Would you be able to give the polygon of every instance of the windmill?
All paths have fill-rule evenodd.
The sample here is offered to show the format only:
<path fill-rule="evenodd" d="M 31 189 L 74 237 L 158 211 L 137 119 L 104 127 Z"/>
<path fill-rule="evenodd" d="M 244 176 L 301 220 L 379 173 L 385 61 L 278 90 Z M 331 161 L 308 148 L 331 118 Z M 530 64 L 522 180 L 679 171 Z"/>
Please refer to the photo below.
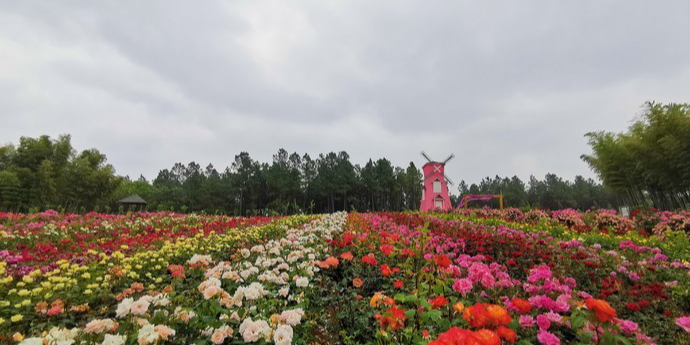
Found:
<path fill-rule="evenodd" d="M 422 150 L 421 154 L 428 162 L 423 165 L 422 168 L 424 175 L 422 195 L 420 210 L 424 212 L 436 209 L 444 210 L 448 210 L 452 208 L 449 195 L 448 184 L 453 185 L 452 181 L 445 173 L 445 164 L 455 157 L 454 154 L 449 155 L 444 161 L 434 161 Z"/>

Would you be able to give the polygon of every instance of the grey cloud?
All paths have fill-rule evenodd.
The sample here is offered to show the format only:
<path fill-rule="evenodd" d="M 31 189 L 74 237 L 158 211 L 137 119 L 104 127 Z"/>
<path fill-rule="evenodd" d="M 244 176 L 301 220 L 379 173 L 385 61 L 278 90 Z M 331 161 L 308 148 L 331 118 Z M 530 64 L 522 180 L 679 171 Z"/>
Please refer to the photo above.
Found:
<path fill-rule="evenodd" d="M 122 175 L 155 177 L 158 170 L 179 162 L 213 163 L 218 169 L 227 166 L 239 151 L 249 151 L 255 158 L 268 161 L 278 148 L 314 154 L 335 150 L 348 150 L 354 162 L 363 164 L 368 158 L 387 157 L 400 166 L 424 161 L 418 154 L 421 149 L 440 159 L 452 151 L 458 156 L 446 168 L 452 180 L 478 181 L 488 175 L 542 176 L 549 171 L 571 179 L 575 174 L 594 176 L 578 156 L 589 151 L 582 134 L 592 130 L 624 130 L 645 100 L 686 102 L 690 83 L 690 46 L 684 43 L 690 24 L 686 18 L 690 3 L 679 1 L 650 3 L 641 1 L 553 2 L 330 1 L 324 2 L 249 1 L 188 3 L 180 1 L 60 2 L 25 1 L 2 4 L 0 19 L 0 141 L 15 143 L 20 135 L 71 133 L 76 148 L 100 148 Z"/>

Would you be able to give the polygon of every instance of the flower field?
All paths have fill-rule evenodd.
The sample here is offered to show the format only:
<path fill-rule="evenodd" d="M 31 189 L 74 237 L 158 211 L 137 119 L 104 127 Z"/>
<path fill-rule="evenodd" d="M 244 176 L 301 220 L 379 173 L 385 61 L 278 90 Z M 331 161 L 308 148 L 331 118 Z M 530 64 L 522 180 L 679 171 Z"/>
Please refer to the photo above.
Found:
<path fill-rule="evenodd" d="M 626 218 L 609 211 L 580 213 L 572 210 L 554 212 L 482 209 L 440 214 L 394 213 L 242 218 L 164 213 L 62 215 L 54 212 L 26 215 L 0 214 L 0 344 L 324 344 L 690 344 L 690 265 L 688 261 L 688 215 L 684 213 L 637 214 Z"/>

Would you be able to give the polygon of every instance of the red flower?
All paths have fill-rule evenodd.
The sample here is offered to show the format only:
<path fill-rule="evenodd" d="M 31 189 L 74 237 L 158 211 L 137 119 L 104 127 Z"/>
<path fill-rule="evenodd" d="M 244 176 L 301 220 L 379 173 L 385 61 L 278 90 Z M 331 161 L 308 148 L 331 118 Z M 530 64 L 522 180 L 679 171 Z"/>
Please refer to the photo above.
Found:
<path fill-rule="evenodd" d="M 512 305 L 517 309 L 520 314 L 526 314 L 530 312 L 532 308 L 531 303 L 528 301 L 523 299 L 517 298 L 513 298 L 511 301 Z"/>
<path fill-rule="evenodd" d="M 183 278 L 185 277 L 185 273 L 184 266 L 180 265 L 170 265 L 169 264 L 168 269 L 173 277 L 179 278 Z"/>
<path fill-rule="evenodd" d="M 440 255 L 435 256 L 433 260 L 437 264 L 438 268 L 444 269 L 449 267 L 452 263 L 450 259 L 445 255 L 444 254 L 440 254 Z"/>
<path fill-rule="evenodd" d="M 380 269 L 383 276 L 386 277 L 392 275 L 393 273 L 388 264 L 384 264 L 380 266 Z"/>
<path fill-rule="evenodd" d="M 439 296 L 429 301 L 430 304 L 432 309 L 436 309 L 441 308 L 445 306 L 449 303 L 447 299 L 443 296 Z"/>
<path fill-rule="evenodd" d="M 386 311 L 383 315 L 378 314 L 375 316 L 379 321 L 381 327 L 385 329 L 385 328 L 389 328 L 390 330 L 394 331 L 401 327 L 404 327 L 404 323 L 407 318 L 404 310 L 400 309 L 396 306 L 392 306 L 391 308 Z"/>
<path fill-rule="evenodd" d="M 396 281 L 395 281 L 393 285 L 394 285 L 394 288 L 401 289 L 403 286 L 403 282 L 399 280 L 398 280 Z"/>
<path fill-rule="evenodd" d="M 394 251 L 394 247 L 391 245 L 382 245 L 380 248 L 381 251 L 384 255 L 389 256 Z"/>
<path fill-rule="evenodd" d="M 377 261 L 373 253 L 370 253 L 363 257 L 362 258 L 362 263 L 365 263 L 374 266 L 377 264 Z"/>
<path fill-rule="evenodd" d="M 515 331 L 511 329 L 504 326 L 500 326 L 496 331 L 499 336 L 512 344 L 517 340 L 517 335 Z"/>
<path fill-rule="evenodd" d="M 640 310 L 641 309 L 639 304 L 634 302 L 630 302 L 626 304 L 626 308 L 631 311 L 634 312 L 636 312 Z"/>

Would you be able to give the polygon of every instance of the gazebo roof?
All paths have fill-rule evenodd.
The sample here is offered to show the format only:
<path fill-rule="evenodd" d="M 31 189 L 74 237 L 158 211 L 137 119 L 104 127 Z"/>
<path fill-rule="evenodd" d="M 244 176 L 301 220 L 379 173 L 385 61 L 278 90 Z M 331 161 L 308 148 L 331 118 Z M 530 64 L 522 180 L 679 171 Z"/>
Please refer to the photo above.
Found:
<path fill-rule="evenodd" d="M 122 199 L 116 202 L 116 203 L 121 204 L 147 204 L 147 202 L 137 194 L 136 194 L 129 196 Z"/>

